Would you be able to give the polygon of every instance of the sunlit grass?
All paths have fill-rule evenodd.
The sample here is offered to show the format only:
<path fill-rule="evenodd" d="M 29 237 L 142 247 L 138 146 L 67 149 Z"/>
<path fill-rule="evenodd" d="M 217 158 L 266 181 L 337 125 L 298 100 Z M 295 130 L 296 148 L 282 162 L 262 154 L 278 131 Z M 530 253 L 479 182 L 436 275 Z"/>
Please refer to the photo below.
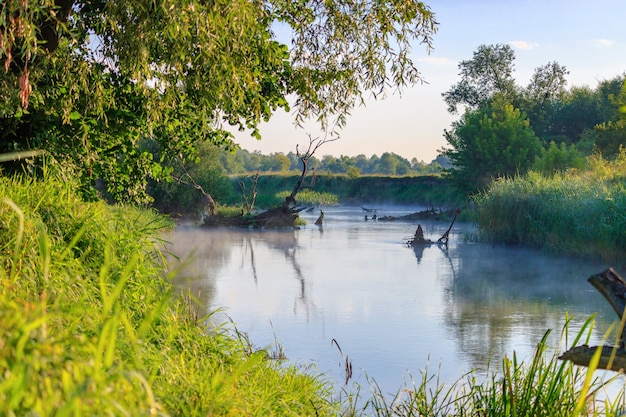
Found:
<path fill-rule="evenodd" d="M 520 361 L 512 351 L 511 358 L 492 358 L 502 361 L 501 371 L 485 376 L 470 372 L 448 386 L 426 371 L 392 397 L 381 392 L 372 379 L 371 386 L 337 391 L 323 377 L 272 358 L 276 354 L 255 348 L 230 325 L 214 326 L 211 315 L 203 317 L 189 296 L 174 298 L 160 249 L 159 233 L 173 226 L 167 219 L 149 210 L 81 201 L 73 192 L 72 179 L 45 178 L 42 182 L 27 178 L 0 179 L 0 415 L 56 415 L 307 416 L 531 416 L 614 415 L 624 397 L 623 389 L 599 408 L 594 398 L 604 384 L 592 377 L 593 373 L 557 359 L 565 347 L 586 342 L 592 323 L 590 318 L 573 341 L 567 340 L 567 324 L 563 332 L 564 345 L 549 347 L 544 337 L 530 361 Z"/>
<path fill-rule="evenodd" d="M 307 189 L 301 191 L 297 194 L 296 201 L 301 205 L 324 205 L 331 206 L 336 205 L 340 202 L 338 196 L 327 192 L 322 192 L 322 193 Z M 275 194 L 276 200 L 281 201 L 285 201 L 285 198 L 290 195 L 290 191 L 284 191 Z"/>
<path fill-rule="evenodd" d="M 554 252 L 609 259 L 613 259 L 623 256 L 626 252 L 626 179 L 626 156 L 623 152 L 614 162 L 607 162 L 596 156 L 590 160 L 591 171 L 581 172 L 573 171 L 548 177 L 532 172 L 525 176 L 512 179 L 502 179 L 495 182 L 487 191 L 476 198 L 477 220 L 482 235 L 492 241 L 527 245 L 549 249 Z"/>
<path fill-rule="evenodd" d="M 174 298 L 159 249 L 159 232 L 173 226 L 167 219 L 151 211 L 136 208 L 83 202 L 73 192 L 73 180 L 47 177 L 42 181 L 26 178 L 0 178 L 0 400 L 0 415 L 172 415 L 199 416 L 282 415 L 337 415 L 338 405 L 330 401 L 330 386 L 322 379 L 269 359 L 266 352 L 249 350 L 229 327 L 213 327 L 209 319 L 189 313 L 194 310 L 189 297 Z"/>

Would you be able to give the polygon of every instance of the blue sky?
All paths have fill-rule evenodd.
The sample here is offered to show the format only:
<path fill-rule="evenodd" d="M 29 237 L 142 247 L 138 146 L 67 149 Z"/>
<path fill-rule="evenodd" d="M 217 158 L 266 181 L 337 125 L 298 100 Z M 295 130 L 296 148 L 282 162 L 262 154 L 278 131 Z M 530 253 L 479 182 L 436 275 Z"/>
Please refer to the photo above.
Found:
<path fill-rule="evenodd" d="M 626 72 L 626 2 L 615 0 L 606 1 L 494 0 L 425 0 L 436 16 L 440 28 L 434 38 L 434 50 L 428 56 L 423 47 L 415 47 L 413 56 L 427 84 L 417 85 L 403 92 L 402 96 L 391 95 L 382 100 L 368 101 L 366 107 L 355 109 L 337 141 L 328 143 L 318 150 L 316 156 L 331 155 L 380 155 L 385 152 L 393 152 L 409 159 L 415 158 L 427 162 L 435 158 L 439 149 L 446 145 L 443 133 L 458 116 L 448 114 L 441 95 L 459 80 L 458 62 L 472 58 L 473 53 L 480 44 L 509 44 L 514 48 L 516 55 L 514 76 L 518 85 L 526 86 L 535 68 L 555 61 L 569 69 L 568 87 L 586 85 L 594 88 L 599 81 L 610 79 Z M 258 150 L 265 154 L 273 152 L 295 152 L 296 144 L 308 144 L 308 133 L 315 137 L 321 134 L 311 127 L 306 130 L 294 128 L 291 114 L 280 111 L 266 124 L 261 127 L 262 140 L 258 141 L 246 133 L 236 134 L 236 141 L 245 149 L 251 151 Z"/>

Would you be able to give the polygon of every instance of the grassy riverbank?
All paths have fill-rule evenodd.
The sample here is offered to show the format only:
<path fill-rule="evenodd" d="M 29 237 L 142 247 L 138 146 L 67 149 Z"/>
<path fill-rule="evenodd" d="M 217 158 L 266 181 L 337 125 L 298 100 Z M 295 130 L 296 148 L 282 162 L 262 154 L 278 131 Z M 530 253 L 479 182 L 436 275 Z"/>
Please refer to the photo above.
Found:
<path fill-rule="evenodd" d="M 88 203 L 81 201 L 72 191 L 76 184 L 70 179 L 42 181 L 0 178 L 0 260 L 0 415 L 152 415 L 207 416 L 274 415 L 278 416 L 337 415 L 338 405 L 330 401 L 330 388 L 324 381 L 292 368 L 284 368 L 262 351 L 253 351 L 246 341 L 237 339 L 231 330 L 224 328 L 207 332 L 191 303 L 172 297 L 168 276 L 164 276 L 163 258 L 157 249 L 160 232 L 173 225 L 154 212 L 128 207 L 112 207 L 100 202 Z"/>
<path fill-rule="evenodd" d="M 308 175 L 304 183 L 303 194 L 312 191 L 326 197 L 320 201 L 324 205 L 330 201 L 334 203 L 349 204 L 391 204 L 420 205 L 449 208 L 458 206 L 462 203 L 463 197 L 458 195 L 448 182 L 438 175 L 428 175 L 408 177 L 370 176 L 361 176 L 353 178 L 346 175 L 332 174 Z M 295 174 L 287 175 L 275 174 L 273 175 L 260 175 L 257 184 L 257 206 L 262 207 L 271 207 L 281 203 L 284 199 L 285 193 L 291 192 L 299 177 Z M 242 177 L 232 177 L 233 189 L 240 190 L 240 183 L 245 184 L 246 190 L 250 190 L 254 181 L 254 175 Z M 307 203 L 306 195 L 299 195 L 297 199 Z M 239 200 L 233 199 L 232 203 L 237 204 Z"/>
<path fill-rule="evenodd" d="M 626 152 L 622 153 L 616 160 L 609 162 L 597 157 L 590 159 L 590 169 L 583 171 L 570 171 L 549 177 L 534 173 L 521 177 L 495 181 L 488 190 L 476 198 L 477 222 L 483 237 L 490 241 L 538 247 L 552 252 L 587 257 L 597 257 L 609 260 L 623 259 L 626 252 Z"/>
<path fill-rule="evenodd" d="M 160 249 L 159 234 L 173 226 L 167 219 L 151 211 L 131 207 L 107 205 L 101 202 L 83 202 L 73 191 L 76 185 L 71 178 L 13 179 L 0 177 L 0 368 L 0 415 L 165 415 L 188 416 L 463 416 L 467 415 L 570 416 L 590 404 L 588 393 L 600 388 L 585 383 L 585 371 L 561 361 L 542 342 L 530 364 L 520 363 L 515 358 L 502 360 L 504 373 L 480 379 L 470 372 L 448 387 L 436 382 L 437 376 L 425 374 L 414 385 L 400 388 L 395 399 L 373 387 L 338 392 L 320 376 L 276 362 L 269 351 L 257 351 L 231 327 L 209 328 L 187 297 L 174 297 Z M 614 414 L 618 401 L 607 406 Z M 591 415 L 605 415 L 604 411 L 592 410 Z"/>

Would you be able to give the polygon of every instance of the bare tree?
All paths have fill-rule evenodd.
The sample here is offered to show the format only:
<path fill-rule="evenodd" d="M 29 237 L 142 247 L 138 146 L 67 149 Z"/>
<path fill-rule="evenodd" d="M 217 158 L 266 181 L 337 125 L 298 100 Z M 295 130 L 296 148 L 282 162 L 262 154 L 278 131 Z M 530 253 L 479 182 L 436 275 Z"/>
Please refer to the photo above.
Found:
<path fill-rule="evenodd" d="M 339 136 L 334 136 L 329 138 L 327 133 L 323 138 L 318 137 L 314 138 L 308 133 L 309 143 L 307 150 L 303 153 L 300 152 L 298 145 L 296 145 L 296 154 L 302 165 L 302 169 L 301 174 L 290 195 L 285 200 L 284 207 L 291 207 L 296 205 L 296 201 L 295 198 L 297 194 L 301 189 L 306 176 L 311 170 L 308 165 L 309 160 L 322 145 L 326 143 L 335 141 L 339 139 Z"/>

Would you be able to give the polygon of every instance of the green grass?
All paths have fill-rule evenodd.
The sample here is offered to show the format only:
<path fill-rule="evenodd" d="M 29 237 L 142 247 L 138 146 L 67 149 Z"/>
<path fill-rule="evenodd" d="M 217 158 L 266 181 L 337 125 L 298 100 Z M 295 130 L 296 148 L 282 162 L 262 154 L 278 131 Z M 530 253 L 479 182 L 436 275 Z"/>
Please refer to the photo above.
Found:
<path fill-rule="evenodd" d="M 331 197 L 333 204 L 360 203 L 374 203 L 424 205 L 440 207 L 456 207 L 464 205 L 465 197 L 458 194 L 446 180 L 436 175 L 428 175 L 409 177 L 371 176 L 363 176 L 352 178 L 346 175 L 320 174 L 310 174 L 304 179 L 303 188 L 296 198 L 298 202 L 314 204 L 320 197 L 324 200 Z M 266 208 L 281 204 L 284 200 L 284 193 L 290 193 L 300 176 L 294 175 L 276 174 L 259 176 L 256 190 L 258 194 L 256 201 L 258 207 Z M 241 181 L 252 183 L 252 177 L 232 177 L 233 184 L 237 184 Z M 307 199 L 306 192 L 313 192 L 311 203 Z M 237 204 L 234 200 L 231 204 Z"/>
<path fill-rule="evenodd" d="M 573 171 L 548 177 L 532 172 L 522 177 L 498 180 L 484 193 L 476 197 L 477 220 L 482 236 L 492 241 L 525 245 L 548 249 L 553 252 L 589 257 L 601 257 L 608 260 L 623 257 L 626 252 L 626 187 L 625 172 L 626 158 L 623 153 L 616 161 L 606 162 L 599 158 L 592 159 L 592 170 L 584 172 Z"/>
<path fill-rule="evenodd" d="M 441 384 L 436 374 L 431 376 L 427 370 L 421 373 L 421 378 L 400 390 L 393 398 L 387 397 L 375 386 L 371 397 L 361 409 L 352 408 L 353 415 L 365 414 L 380 417 L 424 417 L 447 416 L 462 417 L 467 416 L 498 417 L 505 416 L 528 417 L 616 416 L 625 403 L 623 386 L 614 398 L 599 398 L 604 389 L 619 382 L 618 375 L 602 380 L 596 377 L 594 367 L 586 369 L 558 359 L 565 348 L 587 343 L 593 327 L 593 318 L 588 319 L 574 336 L 574 340 L 567 340 L 571 319 L 567 317 L 558 346 L 548 346 L 548 331 L 538 345 L 533 355 L 527 362 L 519 361 L 514 351 L 511 359 L 507 357 L 502 359 L 501 370 L 485 376 L 471 371 L 450 385 Z"/>
<path fill-rule="evenodd" d="M 323 377 L 272 359 L 277 354 L 257 349 L 231 325 L 214 326 L 211 316 L 201 317 L 190 295 L 174 296 L 158 237 L 173 224 L 152 211 L 126 206 L 110 206 L 100 202 L 86 203 L 75 195 L 73 179 L 45 175 L 43 180 L 0 177 L 0 415 L 116 415 L 241 416 L 541 416 L 614 415 L 624 396 L 623 388 L 613 400 L 604 404 L 605 410 L 589 409 L 602 383 L 586 377 L 594 373 L 557 359 L 563 347 L 549 347 L 545 337 L 528 363 L 518 360 L 515 354 L 502 360 L 502 371 L 481 377 L 471 372 L 447 387 L 425 371 L 418 380 L 400 390 L 392 399 L 379 390 L 373 380 L 365 397 L 363 387 L 337 392 Z M 590 318 L 573 342 L 567 341 L 567 325 L 562 339 L 567 346 L 584 343 L 592 322 Z"/>
<path fill-rule="evenodd" d="M 71 179 L 56 180 L 48 176 L 42 181 L 25 178 L 0 178 L 0 371 L 0 415 L 156 415 L 207 416 L 274 415 L 278 416 L 337 415 L 338 405 L 328 400 L 330 387 L 323 379 L 270 359 L 265 351 L 253 351 L 228 327 L 212 328 L 209 318 L 199 317 L 188 297 L 173 298 L 170 279 L 166 275 L 158 235 L 173 224 L 151 211 L 129 207 L 83 202 L 72 191 L 75 185 Z"/>

